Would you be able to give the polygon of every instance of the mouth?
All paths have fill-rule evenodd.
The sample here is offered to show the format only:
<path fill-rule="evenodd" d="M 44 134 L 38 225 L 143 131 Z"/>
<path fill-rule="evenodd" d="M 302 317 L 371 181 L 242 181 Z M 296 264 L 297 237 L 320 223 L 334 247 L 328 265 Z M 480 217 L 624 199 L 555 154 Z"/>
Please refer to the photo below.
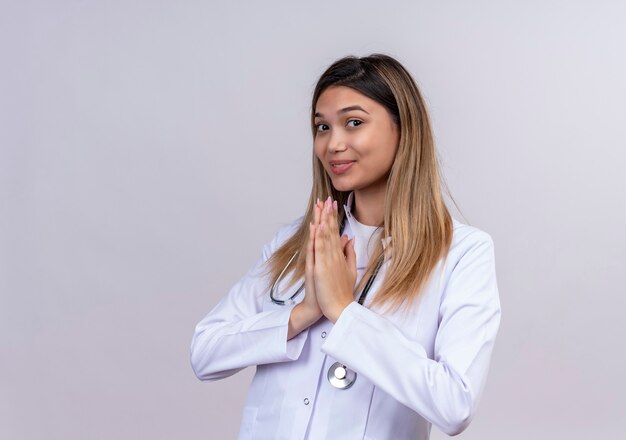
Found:
<path fill-rule="evenodd" d="M 334 174 L 342 174 L 346 172 L 351 168 L 355 161 L 335 161 L 337 162 L 332 162 L 330 163 L 331 167 L 331 171 L 332 170 Z"/>

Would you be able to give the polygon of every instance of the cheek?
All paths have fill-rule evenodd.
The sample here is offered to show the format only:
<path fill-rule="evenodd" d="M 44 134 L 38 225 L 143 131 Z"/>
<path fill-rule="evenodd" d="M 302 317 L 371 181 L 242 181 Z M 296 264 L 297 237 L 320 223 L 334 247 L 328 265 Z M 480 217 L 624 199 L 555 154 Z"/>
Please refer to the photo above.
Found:
<path fill-rule="evenodd" d="M 371 152 L 373 153 L 372 158 L 375 162 L 378 168 L 388 170 L 391 166 L 395 159 L 397 151 L 397 145 L 393 141 L 388 138 L 384 138 L 380 137 L 374 144 L 376 148 Z"/>
<path fill-rule="evenodd" d="M 396 132 L 394 131 L 381 138 L 380 145 L 384 145 L 383 151 L 385 156 L 393 161 L 397 152 L 399 140 Z"/>
<path fill-rule="evenodd" d="M 318 140 L 317 139 L 314 143 L 313 147 L 314 153 L 317 158 L 323 162 L 323 161 L 325 150 L 322 143 Z"/>

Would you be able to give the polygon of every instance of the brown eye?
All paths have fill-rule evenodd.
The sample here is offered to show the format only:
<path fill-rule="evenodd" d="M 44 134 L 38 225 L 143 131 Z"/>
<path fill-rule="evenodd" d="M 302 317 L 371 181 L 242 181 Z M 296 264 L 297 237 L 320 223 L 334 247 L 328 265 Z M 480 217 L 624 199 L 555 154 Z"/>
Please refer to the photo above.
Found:
<path fill-rule="evenodd" d="M 327 127 L 327 125 L 325 124 L 317 124 L 316 127 L 317 131 L 326 131 L 324 130 L 320 130 L 320 127 L 325 126 L 323 127 Z"/>
<path fill-rule="evenodd" d="M 354 119 L 352 119 L 348 121 L 348 125 L 349 124 L 352 122 L 358 123 L 356 125 L 352 125 L 352 127 L 355 127 L 361 124 L 362 122 L 362 121 Z"/>

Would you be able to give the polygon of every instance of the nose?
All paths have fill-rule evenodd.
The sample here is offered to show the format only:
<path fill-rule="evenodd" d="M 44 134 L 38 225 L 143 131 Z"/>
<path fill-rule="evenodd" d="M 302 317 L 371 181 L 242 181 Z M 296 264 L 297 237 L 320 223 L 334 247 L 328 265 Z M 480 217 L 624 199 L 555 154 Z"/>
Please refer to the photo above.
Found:
<path fill-rule="evenodd" d="M 330 153 L 342 152 L 346 150 L 347 146 L 345 137 L 341 131 L 342 130 L 333 130 L 330 137 L 328 147 Z"/>

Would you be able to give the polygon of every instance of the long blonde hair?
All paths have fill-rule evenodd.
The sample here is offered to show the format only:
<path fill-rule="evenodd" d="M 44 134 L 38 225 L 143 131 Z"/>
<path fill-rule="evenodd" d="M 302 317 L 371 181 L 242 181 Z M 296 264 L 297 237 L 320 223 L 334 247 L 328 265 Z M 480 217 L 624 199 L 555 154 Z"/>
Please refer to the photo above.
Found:
<path fill-rule="evenodd" d="M 350 87 L 385 106 L 399 129 L 400 134 L 397 152 L 387 180 L 383 232 L 385 238 L 391 237 L 390 247 L 393 255 L 381 286 L 371 305 L 399 306 L 408 304 L 418 297 L 440 259 L 448 254 L 452 239 L 452 220 L 442 196 L 442 178 L 429 118 L 423 99 L 412 76 L 396 59 L 384 54 L 373 54 L 365 57 L 347 56 L 336 61 L 322 74 L 313 93 L 311 111 L 311 127 L 314 140 L 316 135 L 314 116 L 317 101 L 322 92 L 330 86 L 343 86 Z M 319 159 L 313 154 L 313 184 L 306 213 L 296 231 L 267 261 L 267 271 L 273 284 L 294 253 L 299 252 L 295 264 L 291 264 L 285 275 L 291 273 L 289 287 L 304 277 L 309 222 L 313 222 L 315 199 L 323 200 L 330 196 L 338 202 L 339 211 L 338 220 L 340 225 L 345 216 L 343 207 L 350 192 L 337 191 Z M 379 239 L 364 274 L 355 291 L 359 293 L 385 251 Z"/>

